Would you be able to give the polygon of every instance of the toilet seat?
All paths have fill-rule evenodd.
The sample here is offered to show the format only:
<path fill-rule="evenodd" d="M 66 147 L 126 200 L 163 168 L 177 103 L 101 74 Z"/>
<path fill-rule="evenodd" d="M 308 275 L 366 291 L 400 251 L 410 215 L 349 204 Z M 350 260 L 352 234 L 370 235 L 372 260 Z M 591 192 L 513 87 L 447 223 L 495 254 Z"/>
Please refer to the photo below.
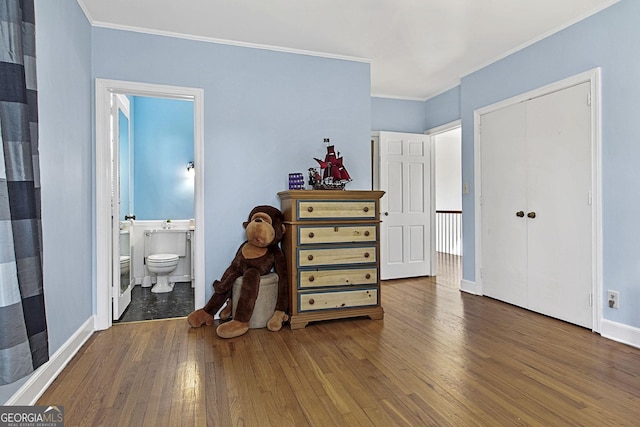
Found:
<path fill-rule="evenodd" d="M 147 256 L 147 263 L 151 263 L 156 265 L 169 264 L 177 262 L 179 258 L 179 256 L 175 254 L 155 254 Z"/>
<path fill-rule="evenodd" d="M 172 292 L 174 284 L 170 279 L 170 275 L 177 267 L 179 260 L 179 256 L 175 254 L 160 253 L 162 254 L 155 254 L 147 256 L 146 263 L 147 268 L 150 272 L 155 274 L 157 279 L 156 283 L 150 291 L 154 293 L 161 293 Z"/>

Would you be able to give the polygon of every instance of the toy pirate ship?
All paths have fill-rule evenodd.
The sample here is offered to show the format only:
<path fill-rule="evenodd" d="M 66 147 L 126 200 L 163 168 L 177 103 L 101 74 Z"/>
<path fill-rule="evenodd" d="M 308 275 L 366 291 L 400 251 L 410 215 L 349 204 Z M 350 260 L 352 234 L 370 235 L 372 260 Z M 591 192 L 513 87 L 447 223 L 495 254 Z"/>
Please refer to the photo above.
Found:
<path fill-rule="evenodd" d="M 315 189 L 331 189 L 342 190 L 351 179 L 343 163 L 343 159 L 338 151 L 337 155 L 334 146 L 330 144 L 329 138 L 325 138 L 324 141 L 327 146 L 327 153 L 324 160 L 314 158 L 318 163 L 322 171 L 322 175 L 318 172 L 317 168 L 309 168 L 309 184 Z"/>

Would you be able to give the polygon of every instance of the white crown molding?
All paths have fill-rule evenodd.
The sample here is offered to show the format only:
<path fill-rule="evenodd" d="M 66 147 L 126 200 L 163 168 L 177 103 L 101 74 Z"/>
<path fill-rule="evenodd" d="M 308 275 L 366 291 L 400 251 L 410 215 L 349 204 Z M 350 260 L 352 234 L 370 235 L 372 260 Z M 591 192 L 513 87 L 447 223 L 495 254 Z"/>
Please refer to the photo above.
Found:
<path fill-rule="evenodd" d="M 377 94 L 373 93 L 372 92 L 371 97 L 380 98 L 391 99 L 409 101 L 418 101 L 422 102 L 427 101 L 425 100 L 429 98 L 415 97 L 407 97 L 391 95 L 381 94 Z"/>
<path fill-rule="evenodd" d="M 341 60 L 353 62 L 371 63 L 371 59 L 357 57 L 298 49 L 262 44 L 236 41 L 181 33 L 169 31 L 153 29 L 95 21 L 90 20 L 92 27 L 120 30 L 152 35 L 170 37 L 203 42 L 220 44 L 279 52 Z"/>
<path fill-rule="evenodd" d="M 611 0 L 604 5 L 596 8 L 568 22 L 563 25 L 542 34 L 510 50 L 478 66 L 472 68 L 461 75 L 461 79 L 480 70 L 505 58 L 534 44 L 554 34 L 558 33 L 571 26 L 587 18 L 596 14 L 620 1 L 621 0 Z"/>
<path fill-rule="evenodd" d="M 93 19 L 89 12 L 89 9 L 87 8 L 85 3 L 84 0 L 77 0 L 77 2 L 84 14 L 88 21 L 89 21 L 90 25 L 93 25 L 94 20 Z"/>

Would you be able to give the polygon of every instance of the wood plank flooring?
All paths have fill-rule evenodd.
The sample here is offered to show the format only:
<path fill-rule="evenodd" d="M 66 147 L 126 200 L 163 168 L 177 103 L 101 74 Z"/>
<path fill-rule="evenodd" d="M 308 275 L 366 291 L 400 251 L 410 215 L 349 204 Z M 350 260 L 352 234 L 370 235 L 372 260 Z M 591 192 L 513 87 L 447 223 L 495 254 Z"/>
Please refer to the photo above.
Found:
<path fill-rule="evenodd" d="M 184 319 L 121 324 L 94 334 L 39 400 L 38 405 L 64 405 L 66 426 L 490 426 L 624 426 L 638 425 L 640 418 L 640 350 L 608 340 L 584 329 L 486 298 L 461 293 L 443 273 L 437 278 L 404 279 L 384 282 L 381 289 L 385 320 L 355 319 L 318 322 L 294 332 L 287 327 L 276 333 L 261 329 L 231 340 L 218 339 L 213 326 L 191 330 Z"/>

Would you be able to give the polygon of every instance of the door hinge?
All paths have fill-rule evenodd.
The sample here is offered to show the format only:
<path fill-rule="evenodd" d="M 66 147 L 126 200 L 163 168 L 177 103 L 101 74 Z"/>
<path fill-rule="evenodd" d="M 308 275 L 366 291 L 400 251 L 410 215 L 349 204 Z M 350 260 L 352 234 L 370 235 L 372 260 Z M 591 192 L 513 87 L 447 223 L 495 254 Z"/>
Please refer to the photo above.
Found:
<path fill-rule="evenodd" d="M 590 106 L 591 106 L 592 102 L 592 98 L 591 93 L 588 93 L 587 100 L 587 105 Z"/>
<path fill-rule="evenodd" d="M 588 205 L 590 205 L 591 206 L 593 202 L 592 195 L 592 193 L 590 192 L 588 192 Z"/>
<path fill-rule="evenodd" d="M 593 307 L 593 295 L 591 292 L 589 295 L 589 306 L 592 307 Z"/>

